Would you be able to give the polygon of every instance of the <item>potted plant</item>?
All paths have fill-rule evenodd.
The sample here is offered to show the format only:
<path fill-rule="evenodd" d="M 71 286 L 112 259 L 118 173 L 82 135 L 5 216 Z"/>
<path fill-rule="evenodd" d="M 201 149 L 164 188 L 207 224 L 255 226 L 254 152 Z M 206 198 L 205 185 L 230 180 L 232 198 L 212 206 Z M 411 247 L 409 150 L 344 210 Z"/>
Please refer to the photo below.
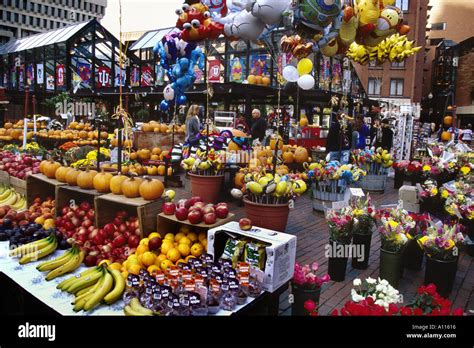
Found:
<path fill-rule="evenodd" d="M 366 200 L 359 199 L 351 202 L 352 215 L 354 220 L 353 235 L 352 243 L 357 251 L 361 249 L 362 255 L 356 255 L 352 257 L 352 266 L 356 269 L 367 269 L 370 255 L 370 247 L 372 238 L 372 234 L 376 219 L 375 209 L 372 203 L 369 195 Z"/>
<path fill-rule="evenodd" d="M 326 216 L 330 235 L 329 242 L 328 265 L 328 273 L 332 280 L 337 281 L 343 281 L 345 278 L 348 256 L 347 247 L 351 245 L 352 238 L 353 220 L 350 208 L 345 208 L 338 212 L 334 210 L 329 210 Z"/>
<path fill-rule="evenodd" d="M 306 311 L 311 312 L 312 313 L 316 307 L 306 305 L 308 301 L 313 301 L 316 305 L 319 301 L 321 288 L 324 283 L 329 282 L 330 278 L 327 274 L 322 277 L 317 277 L 316 272 L 318 271 L 319 265 L 315 262 L 310 265 L 306 265 L 302 266 L 296 263 L 295 266 L 293 278 L 291 283 L 292 287 L 293 302 L 292 307 L 292 315 L 307 315 Z"/>
<path fill-rule="evenodd" d="M 457 269 L 458 259 L 459 253 L 458 248 L 464 240 L 463 234 L 459 231 L 459 225 L 455 224 L 451 226 L 439 223 L 437 224 L 432 223 L 430 227 L 426 230 L 426 235 L 417 241 L 427 256 L 425 276 L 425 284 L 435 284 L 440 294 L 445 297 L 449 296 L 453 286 Z"/>
<path fill-rule="evenodd" d="M 202 197 L 208 202 L 213 203 L 217 203 L 224 176 L 223 168 L 224 166 L 224 161 L 220 152 L 211 149 L 208 151 L 203 151 L 199 150 L 193 155 L 182 161 L 183 168 L 188 171 L 188 174 L 190 178 L 192 195 Z"/>
<path fill-rule="evenodd" d="M 389 169 L 393 166 L 394 163 L 390 154 L 388 151 L 381 148 L 376 149 L 354 150 L 352 153 L 352 158 L 354 163 L 365 171 L 366 175 L 360 180 L 360 184 L 361 188 L 368 191 L 383 192 L 385 189 L 386 181 Z"/>
<path fill-rule="evenodd" d="M 408 237 L 406 235 L 406 227 L 403 222 L 398 222 L 391 217 L 387 218 L 382 217 L 382 226 L 378 229 L 381 236 L 380 272 L 380 278 L 386 279 L 393 287 L 398 288 L 400 278 L 401 278 L 403 270 L 403 251 L 408 241 Z"/>

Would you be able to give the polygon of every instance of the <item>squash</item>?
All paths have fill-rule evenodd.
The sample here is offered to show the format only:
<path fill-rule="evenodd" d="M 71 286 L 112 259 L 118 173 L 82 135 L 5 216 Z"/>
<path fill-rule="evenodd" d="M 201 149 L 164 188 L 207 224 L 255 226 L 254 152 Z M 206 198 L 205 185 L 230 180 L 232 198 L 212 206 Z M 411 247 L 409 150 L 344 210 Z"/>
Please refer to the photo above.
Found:
<path fill-rule="evenodd" d="M 66 181 L 68 184 L 69 185 L 73 186 L 77 186 L 77 178 L 81 171 L 77 169 L 73 169 L 73 170 L 68 171 L 66 175 Z"/>
<path fill-rule="evenodd" d="M 270 140 L 270 146 L 271 150 L 275 150 L 277 138 L 274 135 Z M 278 140 L 278 148 L 281 149 L 283 148 L 283 141 L 281 137 L 279 137 Z"/>
<path fill-rule="evenodd" d="M 109 182 L 109 188 L 112 193 L 117 195 L 121 195 L 122 193 L 121 187 L 122 183 L 128 178 L 125 175 L 119 174 L 112 177 Z"/>
<path fill-rule="evenodd" d="M 165 165 L 159 165 L 157 171 L 158 175 L 163 176 L 165 175 L 166 168 Z"/>
<path fill-rule="evenodd" d="M 93 181 L 93 186 L 98 192 L 103 193 L 109 193 L 110 191 L 110 180 L 111 180 L 113 176 L 111 173 L 107 173 L 103 171 L 94 176 Z"/>
<path fill-rule="evenodd" d="M 98 174 L 97 171 L 88 169 L 85 171 L 83 171 L 77 175 L 77 184 L 80 188 L 88 190 L 94 188 L 93 181 L 94 177 Z"/>
<path fill-rule="evenodd" d="M 236 152 L 240 150 L 240 146 L 236 143 L 234 141 L 230 141 L 228 146 L 228 150 L 231 151 L 232 151 Z"/>
<path fill-rule="evenodd" d="M 147 132 L 153 132 L 154 128 L 154 126 L 148 123 L 144 123 L 142 126 L 142 131 Z"/>
<path fill-rule="evenodd" d="M 149 160 L 151 156 L 151 151 L 148 149 L 143 149 L 139 150 L 137 154 L 138 154 L 138 158 L 142 160 Z"/>
<path fill-rule="evenodd" d="M 289 173 L 289 170 L 287 166 L 285 165 L 281 165 L 277 167 L 276 172 L 277 174 L 281 175 L 285 175 Z"/>
<path fill-rule="evenodd" d="M 42 167 L 43 169 L 43 174 L 49 178 L 54 179 L 55 177 L 56 170 L 60 167 L 61 167 L 61 164 L 52 160 L 48 160 L 50 161 L 44 161 L 47 163 L 44 163 Z"/>
<path fill-rule="evenodd" d="M 234 183 L 235 187 L 241 189 L 244 185 L 244 178 L 245 174 L 240 172 L 236 174 L 234 178 Z"/>
<path fill-rule="evenodd" d="M 285 163 L 289 164 L 294 162 L 294 156 L 292 152 L 288 151 L 287 152 L 283 152 L 282 156 L 283 158 L 284 163 Z"/>
<path fill-rule="evenodd" d="M 159 199 L 163 194 L 164 190 L 164 186 L 162 182 L 160 180 L 149 178 L 151 177 L 145 177 L 145 180 L 140 184 L 139 189 L 139 193 L 142 198 L 150 201 Z"/>
<path fill-rule="evenodd" d="M 445 116 L 443 120 L 444 125 L 449 126 L 451 126 L 453 123 L 453 117 L 448 115 L 449 116 Z"/>
<path fill-rule="evenodd" d="M 132 178 L 128 178 L 122 182 L 121 186 L 121 190 L 123 195 L 128 198 L 135 198 L 140 197 L 140 195 L 139 188 L 143 180 L 135 177 L 130 177 Z"/>
<path fill-rule="evenodd" d="M 55 176 L 56 180 L 57 180 L 64 183 L 65 181 L 66 183 L 66 176 L 67 172 L 71 169 L 70 167 L 66 167 L 60 166 L 56 171 Z"/>
<path fill-rule="evenodd" d="M 130 160 L 136 160 L 138 158 L 138 154 L 136 152 L 132 152 L 130 155 Z"/>
<path fill-rule="evenodd" d="M 168 130 L 168 126 L 166 124 L 162 124 L 161 123 L 160 128 L 161 133 L 166 133 Z"/>
<path fill-rule="evenodd" d="M 150 160 L 153 161 L 158 161 L 160 160 L 159 155 L 151 155 Z"/>
<path fill-rule="evenodd" d="M 155 176 L 158 175 L 158 167 L 156 166 L 149 166 L 145 169 L 147 169 L 147 175 Z"/>
<path fill-rule="evenodd" d="M 307 149 L 303 147 L 298 147 L 295 152 L 294 157 L 295 162 L 299 164 L 303 164 L 303 163 L 308 161 L 309 154 L 308 153 Z"/>
<path fill-rule="evenodd" d="M 452 138 L 452 133 L 447 131 L 443 131 L 441 135 L 441 140 L 445 142 L 450 141 Z"/>
<path fill-rule="evenodd" d="M 156 147 L 152 149 L 152 155 L 160 155 L 162 151 L 161 148 L 157 147 Z"/>
<path fill-rule="evenodd" d="M 104 131 L 103 131 L 99 133 L 101 134 L 100 135 L 101 139 L 108 139 L 108 132 Z"/>

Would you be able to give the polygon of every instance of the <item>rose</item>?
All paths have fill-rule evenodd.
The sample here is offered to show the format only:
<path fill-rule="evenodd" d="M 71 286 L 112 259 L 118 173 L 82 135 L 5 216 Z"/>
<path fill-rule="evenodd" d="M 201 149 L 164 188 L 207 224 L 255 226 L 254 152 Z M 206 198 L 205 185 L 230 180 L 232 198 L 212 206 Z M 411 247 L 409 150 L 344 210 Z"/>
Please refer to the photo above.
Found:
<path fill-rule="evenodd" d="M 311 313 L 315 310 L 317 306 L 316 304 L 313 300 L 309 299 L 308 300 L 304 302 L 304 308 L 310 313 Z"/>

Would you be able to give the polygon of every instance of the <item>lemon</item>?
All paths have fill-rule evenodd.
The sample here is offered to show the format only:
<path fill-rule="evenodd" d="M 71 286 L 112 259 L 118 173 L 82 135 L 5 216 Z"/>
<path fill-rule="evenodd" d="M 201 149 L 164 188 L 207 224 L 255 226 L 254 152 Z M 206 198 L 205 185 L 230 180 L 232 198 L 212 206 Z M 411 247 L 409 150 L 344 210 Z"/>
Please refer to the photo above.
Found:
<path fill-rule="evenodd" d="M 157 237 L 161 238 L 160 234 L 156 232 L 149 233 L 151 234 L 146 237 L 150 240 L 156 237 Z"/>
<path fill-rule="evenodd" d="M 197 257 L 201 256 L 204 251 L 204 247 L 200 244 L 198 243 L 196 243 L 192 245 L 191 250 L 191 254 L 196 257 Z"/>
<path fill-rule="evenodd" d="M 201 245 L 203 246 L 206 251 L 207 251 L 208 242 L 207 239 L 205 239 L 201 241 Z"/>
<path fill-rule="evenodd" d="M 160 264 L 162 270 L 165 271 L 166 271 L 168 267 L 173 266 L 173 263 L 169 260 L 164 260 L 163 262 L 162 260 L 161 266 Z"/>
<path fill-rule="evenodd" d="M 207 234 L 204 232 L 200 232 L 198 236 L 198 240 L 200 241 L 205 240 L 207 240 Z"/>
<path fill-rule="evenodd" d="M 122 266 L 120 263 L 115 262 L 111 264 L 110 264 L 108 268 L 112 270 L 121 270 Z"/>
<path fill-rule="evenodd" d="M 149 251 L 148 245 L 139 245 L 136 250 L 137 257 L 142 254 L 148 251 Z"/>
<path fill-rule="evenodd" d="M 173 243 L 163 243 L 161 246 L 161 253 L 166 255 L 170 249 L 173 249 L 174 247 Z"/>
<path fill-rule="evenodd" d="M 174 242 L 175 238 L 174 234 L 172 233 L 167 233 L 164 238 L 166 240 L 171 240 L 169 241 Z"/>
<path fill-rule="evenodd" d="M 170 261 L 174 263 L 175 262 L 181 258 L 181 255 L 178 249 L 174 248 L 171 248 L 167 253 L 167 257 Z"/>
<path fill-rule="evenodd" d="M 136 265 L 138 264 L 134 265 L 133 265 L 129 267 L 128 272 L 135 275 L 138 275 L 141 269 L 140 265 Z"/>
<path fill-rule="evenodd" d="M 187 238 L 191 240 L 192 243 L 193 241 L 193 243 L 198 241 L 198 236 L 195 232 L 191 232 L 187 234 Z"/>
<path fill-rule="evenodd" d="M 181 237 L 179 244 L 185 244 L 189 246 L 193 245 L 192 244 L 192 241 L 187 237 L 183 237 L 182 239 Z"/>
<path fill-rule="evenodd" d="M 177 249 L 180 253 L 182 257 L 185 257 L 189 255 L 190 253 L 190 249 L 189 245 L 182 243 L 184 244 L 179 244 Z"/>
<path fill-rule="evenodd" d="M 186 236 L 185 233 L 180 232 L 176 234 L 174 240 L 179 243 L 182 238 Z"/>
<path fill-rule="evenodd" d="M 139 246 L 140 245 L 144 245 L 148 246 L 149 238 L 143 238 L 140 242 Z"/>
<path fill-rule="evenodd" d="M 162 262 L 163 261 L 167 259 L 167 256 L 164 254 L 160 254 L 160 255 L 156 257 L 155 261 L 155 265 L 160 266 Z"/>
<path fill-rule="evenodd" d="M 148 267 L 154 264 L 155 262 L 156 257 L 155 254 L 149 251 L 147 251 L 141 256 L 141 260 L 142 264 L 146 267 Z"/>

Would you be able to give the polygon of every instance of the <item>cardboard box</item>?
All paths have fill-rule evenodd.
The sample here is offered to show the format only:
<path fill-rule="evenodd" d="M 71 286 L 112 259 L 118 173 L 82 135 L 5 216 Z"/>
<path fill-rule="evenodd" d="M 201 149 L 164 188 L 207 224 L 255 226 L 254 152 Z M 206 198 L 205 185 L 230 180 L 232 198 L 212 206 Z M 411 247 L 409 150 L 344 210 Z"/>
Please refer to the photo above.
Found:
<path fill-rule="evenodd" d="M 419 212 L 420 214 L 420 204 L 416 203 L 411 203 L 403 201 L 402 202 L 402 209 L 406 210 L 409 212 L 418 214 Z"/>
<path fill-rule="evenodd" d="M 415 204 L 419 203 L 418 194 L 417 190 L 415 186 L 411 186 L 405 185 L 399 189 L 399 197 L 403 202 Z"/>
<path fill-rule="evenodd" d="M 241 230 L 238 222 L 233 221 L 208 231 L 208 253 L 214 256 L 214 260 L 218 260 L 222 254 L 227 239 L 231 237 L 252 239 L 266 244 L 266 259 L 265 263 L 263 289 L 269 292 L 273 292 L 293 278 L 296 253 L 296 236 L 257 227 L 254 227 L 248 231 Z"/>

